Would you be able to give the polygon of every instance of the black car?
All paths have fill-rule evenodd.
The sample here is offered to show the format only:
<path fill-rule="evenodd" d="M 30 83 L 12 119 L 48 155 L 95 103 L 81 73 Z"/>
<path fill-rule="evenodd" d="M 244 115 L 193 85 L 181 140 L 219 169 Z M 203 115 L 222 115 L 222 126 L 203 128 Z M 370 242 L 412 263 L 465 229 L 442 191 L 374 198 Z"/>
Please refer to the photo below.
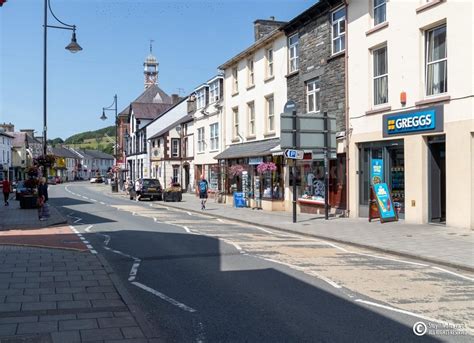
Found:
<path fill-rule="evenodd" d="M 143 179 L 142 186 L 141 199 L 145 198 L 149 198 L 151 200 L 162 200 L 163 191 L 160 183 L 159 180 L 155 179 Z"/>

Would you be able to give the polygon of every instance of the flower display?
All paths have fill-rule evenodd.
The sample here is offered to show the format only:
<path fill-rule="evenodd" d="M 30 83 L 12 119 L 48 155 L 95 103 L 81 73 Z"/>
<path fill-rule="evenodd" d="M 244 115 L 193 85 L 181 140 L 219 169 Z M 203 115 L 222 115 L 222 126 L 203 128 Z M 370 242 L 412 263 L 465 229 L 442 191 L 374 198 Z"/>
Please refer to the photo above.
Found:
<path fill-rule="evenodd" d="M 234 177 L 239 175 L 243 173 L 242 172 L 246 170 L 245 167 L 239 164 L 235 164 L 237 165 L 231 165 L 233 166 L 229 167 L 229 172 L 230 176 Z"/>
<path fill-rule="evenodd" d="M 38 168 L 34 166 L 30 167 L 29 167 L 26 172 L 29 177 L 37 177 L 39 175 Z"/>
<path fill-rule="evenodd" d="M 275 163 L 271 162 L 261 162 L 257 167 L 257 172 L 261 174 L 265 172 L 272 172 L 277 170 L 277 167 Z"/>
<path fill-rule="evenodd" d="M 31 178 L 24 181 L 24 186 L 29 189 L 33 189 L 37 187 L 39 183 L 38 179 L 34 178 Z"/>
<path fill-rule="evenodd" d="M 38 157 L 34 160 L 35 164 L 39 165 L 40 166 L 45 166 L 49 167 L 53 165 L 54 165 L 55 162 L 57 157 L 55 155 L 51 154 L 45 154 L 47 155 L 42 155 Z"/>

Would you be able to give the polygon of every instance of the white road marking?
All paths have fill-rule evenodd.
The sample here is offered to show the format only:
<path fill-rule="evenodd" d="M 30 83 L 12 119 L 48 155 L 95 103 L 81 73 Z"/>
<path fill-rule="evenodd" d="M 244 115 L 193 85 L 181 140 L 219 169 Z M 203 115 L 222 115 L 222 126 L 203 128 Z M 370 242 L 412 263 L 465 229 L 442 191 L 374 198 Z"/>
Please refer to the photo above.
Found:
<path fill-rule="evenodd" d="M 188 211 L 187 213 L 189 216 L 193 216 L 193 214 L 192 213 Z"/>
<path fill-rule="evenodd" d="M 141 283 L 133 281 L 132 284 L 152 294 L 173 305 L 178 307 L 183 310 L 192 313 L 197 312 L 196 310 L 172 298 Z"/>
<path fill-rule="evenodd" d="M 84 196 L 81 197 L 84 199 L 89 200 L 89 198 Z"/>
<path fill-rule="evenodd" d="M 79 236 L 79 233 L 78 235 L 82 241 L 83 241 L 87 240 L 83 237 L 81 236 Z"/>
<path fill-rule="evenodd" d="M 106 203 L 101 201 L 100 204 L 105 205 L 106 205 Z"/>
<path fill-rule="evenodd" d="M 111 249 L 110 247 L 104 246 L 104 250 L 105 249 L 107 250 L 123 256 L 134 260 L 138 259 L 136 257 L 132 256 L 117 250 Z"/>
<path fill-rule="evenodd" d="M 220 218 L 216 218 L 216 220 L 222 223 L 226 223 L 225 222 L 224 220 Z"/>
<path fill-rule="evenodd" d="M 228 244 L 233 245 L 237 250 L 242 251 L 242 249 L 238 244 L 231 241 L 222 239 L 222 241 L 223 241 Z"/>
<path fill-rule="evenodd" d="M 93 254 L 98 254 L 96 250 L 93 249 L 89 251 L 92 253 Z"/>
<path fill-rule="evenodd" d="M 84 231 L 86 232 L 90 232 L 91 228 L 92 230 L 93 225 L 89 225 Z"/>
<path fill-rule="evenodd" d="M 93 247 L 89 244 L 88 244 L 85 246 L 89 249 L 93 249 Z"/>
<path fill-rule="evenodd" d="M 90 244 L 89 241 L 85 240 L 83 240 L 83 243 L 87 245 L 88 244 Z"/>
<path fill-rule="evenodd" d="M 90 201 L 97 202 L 97 200 L 91 198 Z"/>
<path fill-rule="evenodd" d="M 192 231 L 186 226 L 182 226 L 183 229 L 188 233 L 192 233 Z"/>
<path fill-rule="evenodd" d="M 78 218 L 72 223 L 79 223 L 77 222 L 82 221 L 82 218 Z"/>
<path fill-rule="evenodd" d="M 136 277 L 141 260 L 138 260 L 133 264 L 129 275 L 130 275 L 129 279 L 127 280 L 131 281 L 134 281 Z"/>
<path fill-rule="evenodd" d="M 425 264 L 407 261 L 402 260 L 393 258 L 384 257 L 376 255 L 368 254 L 364 253 L 360 253 L 352 251 L 349 251 L 349 253 L 362 256 L 366 256 L 375 258 L 380 259 L 392 261 L 397 262 L 414 265 L 426 267 L 429 267 L 429 265 Z"/>
<path fill-rule="evenodd" d="M 450 271 L 445 269 L 433 266 L 432 268 L 449 274 L 460 277 L 461 278 L 471 281 L 474 281 L 474 278 L 471 278 L 467 276 L 453 272 Z"/>

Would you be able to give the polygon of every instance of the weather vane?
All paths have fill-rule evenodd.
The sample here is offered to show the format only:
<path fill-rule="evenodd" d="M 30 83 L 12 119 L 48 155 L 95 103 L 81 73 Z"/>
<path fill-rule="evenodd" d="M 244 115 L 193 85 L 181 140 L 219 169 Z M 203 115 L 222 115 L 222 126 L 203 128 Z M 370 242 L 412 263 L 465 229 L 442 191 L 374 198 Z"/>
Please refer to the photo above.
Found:
<path fill-rule="evenodd" d="M 151 39 L 150 39 L 150 54 L 152 54 L 152 43 L 155 41 Z"/>

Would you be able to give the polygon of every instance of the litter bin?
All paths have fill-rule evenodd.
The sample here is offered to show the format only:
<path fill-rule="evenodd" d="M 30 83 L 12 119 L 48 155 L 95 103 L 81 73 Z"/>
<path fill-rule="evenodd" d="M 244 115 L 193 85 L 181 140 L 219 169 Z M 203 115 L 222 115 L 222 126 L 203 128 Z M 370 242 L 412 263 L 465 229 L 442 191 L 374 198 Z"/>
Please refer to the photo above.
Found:
<path fill-rule="evenodd" d="M 118 191 L 118 184 L 115 182 L 111 182 L 111 190 L 113 193 L 117 193 Z"/>

